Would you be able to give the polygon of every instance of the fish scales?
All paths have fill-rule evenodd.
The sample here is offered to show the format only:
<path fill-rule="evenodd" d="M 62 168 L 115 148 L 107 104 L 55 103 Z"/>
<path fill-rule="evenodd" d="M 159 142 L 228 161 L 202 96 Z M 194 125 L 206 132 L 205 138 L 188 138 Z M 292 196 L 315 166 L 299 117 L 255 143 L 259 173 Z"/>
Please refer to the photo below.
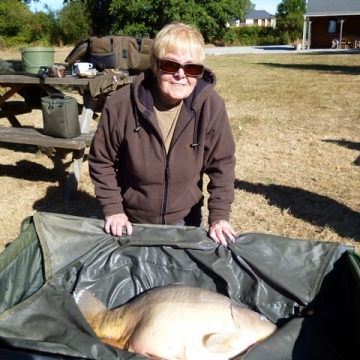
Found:
<path fill-rule="evenodd" d="M 109 309 L 85 289 L 77 289 L 74 295 L 80 310 L 101 340 L 117 347 L 144 355 L 154 359 L 177 360 L 227 360 L 244 353 L 255 344 L 269 336 L 276 330 L 276 326 L 259 313 L 236 305 L 227 297 L 218 293 L 192 286 L 180 284 L 174 284 L 149 290 L 130 302 L 113 310 Z"/>

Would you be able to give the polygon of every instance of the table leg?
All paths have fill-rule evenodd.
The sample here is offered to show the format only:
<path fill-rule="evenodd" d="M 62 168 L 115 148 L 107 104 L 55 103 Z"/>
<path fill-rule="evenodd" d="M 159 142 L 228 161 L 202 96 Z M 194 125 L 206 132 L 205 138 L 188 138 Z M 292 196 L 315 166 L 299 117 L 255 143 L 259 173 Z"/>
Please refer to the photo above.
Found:
<path fill-rule="evenodd" d="M 91 96 L 90 91 L 85 91 L 83 95 L 83 108 L 82 113 L 80 119 L 80 125 L 81 133 L 88 133 L 90 129 L 91 123 L 93 119 L 94 111 L 96 106 L 97 100 L 96 100 Z"/>
<path fill-rule="evenodd" d="M 19 121 L 16 117 L 15 115 L 8 115 L 7 118 L 11 124 L 13 128 L 14 127 L 22 127 L 21 123 Z"/>
<path fill-rule="evenodd" d="M 18 84 L 11 86 L 11 89 L 4 94 L 4 95 L 0 97 L 0 109 L 2 108 L 6 101 L 19 91 L 20 89 L 24 87 L 24 85 L 22 84 Z M 6 117 L 9 121 L 13 127 L 20 127 L 22 126 L 18 120 L 15 115 L 8 114 Z"/>
<path fill-rule="evenodd" d="M 24 84 L 16 84 L 18 85 L 13 85 L 10 90 L 6 92 L 3 96 L 0 97 L 0 109 L 4 103 L 11 97 L 16 93 L 22 88 L 24 87 Z"/>
<path fill-rule="evenodd" d="M 85 149 L 80 149 L 82 150 L 74 150 L 72 156 L 72 162 L 70 166 L 69 174 L 66 186 L 65 195 L 65 201 L 69 201 L 75 199 L 77 194 L 77 189 L 80 179 L 81 166 L 82 166 Z"/>
<path fill-rule="evenodd" d="M 72 162 L 70 166 L 70 170 L 66 188 L 65 197 L 66 202 L 75 198 L 77 193 L 77 189 L 80 179 L 81 166 L 82 166 L 85 149 L 73 151 Z M 82 113 L 80 119 L 80 125 L 81 133 L 88 133 L 90 129 L 92 119 L 93 119 L 94 110 L 96 105 L 96 101 L 91 95 L 89 91 L 86 91 L 83 96 L 83 108 Z"/>

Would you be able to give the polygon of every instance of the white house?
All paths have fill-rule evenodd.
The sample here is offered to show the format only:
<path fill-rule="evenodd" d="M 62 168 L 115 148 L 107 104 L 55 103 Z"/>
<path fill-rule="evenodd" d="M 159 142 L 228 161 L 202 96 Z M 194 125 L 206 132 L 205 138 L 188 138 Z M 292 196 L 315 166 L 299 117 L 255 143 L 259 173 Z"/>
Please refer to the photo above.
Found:
<path fill-rule="evenodd" d="M 275 28 L 276 24 L 276 20 L 274 15 L 269 14 L 267 11 L 263 10 L 253 10 L 246 14 L 245 19 L 245 26 L 254 26 L 271 27 Z"/>

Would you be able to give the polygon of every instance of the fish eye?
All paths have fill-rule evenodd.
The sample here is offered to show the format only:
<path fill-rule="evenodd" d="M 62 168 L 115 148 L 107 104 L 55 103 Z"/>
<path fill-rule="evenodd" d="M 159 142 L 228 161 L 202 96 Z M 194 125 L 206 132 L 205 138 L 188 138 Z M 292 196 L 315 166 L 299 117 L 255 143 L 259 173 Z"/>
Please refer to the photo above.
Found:
<path fill-rule="evenodd" d="M 264 315 L 260 314 L 259 316 L 262 321 L 268 321 L 268 320 Z"/>

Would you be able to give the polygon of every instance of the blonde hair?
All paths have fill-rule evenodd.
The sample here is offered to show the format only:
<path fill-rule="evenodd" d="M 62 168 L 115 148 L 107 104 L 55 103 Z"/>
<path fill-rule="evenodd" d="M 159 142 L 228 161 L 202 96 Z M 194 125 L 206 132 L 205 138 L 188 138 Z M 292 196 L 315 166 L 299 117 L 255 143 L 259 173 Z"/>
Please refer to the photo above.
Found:
<path fill-rule="evenodd" d="M 194 26 L 178 22 L 174 22 L 167 25 L 158 33 L 154 41 L 152 49 L 152 56 L 156 58 L 164 58 L 165 54 L 171 52 L 185 54 L 190 53 L 196 59 L 199 64 L 203 64 L 205 59 L 205 49 L 204 40 L 201 34 Z"/>

